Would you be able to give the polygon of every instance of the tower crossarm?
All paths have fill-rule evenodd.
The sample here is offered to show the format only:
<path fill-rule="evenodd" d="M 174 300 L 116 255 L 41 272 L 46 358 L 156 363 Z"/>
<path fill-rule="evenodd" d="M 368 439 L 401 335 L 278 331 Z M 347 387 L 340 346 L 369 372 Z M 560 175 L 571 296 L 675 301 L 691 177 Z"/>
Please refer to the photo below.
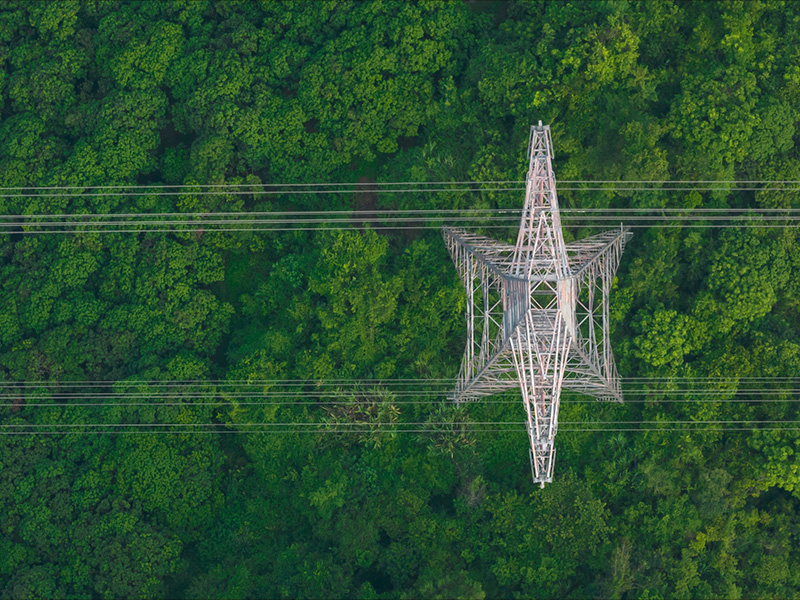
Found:
<path fill-rule="evenodd" d="M 456 253 L 460 256 L 464 253 L 470 253 L 480 262 L 498 276 L 509 275 L 509 268 L 512 263 L 515 247 L 510 244 L 497 241 L 487 237 L 481 236 L 460 228 L 443 227 L 443 235 L 447 247 L 452 259 L 457 262 Z"/>
<path fill-rule="evenodd" d="M 622 401 L 621 387 L 610 344 L 609 297 L 616 270 L 626 242 L 632 234 L 628 231 L 620 228 L 567 244 L 570 261 L 576 280 L 575 325 L 575 335 L 568 366 L 568 373 L 563 387 L 604 400 Z"/>
<path fill-rule="evenodd" d="M 488 358 L 485 364 L 471 372 L 469 369 L 471 365 L 464 361 L 462 365 L 452 399 L 459 403 L 474 400 L 478 398 L 495 394 L 506 390 L 519 388 L 517 373 L 512 356 L 512 349 L 510 341 L 506 341 L 493 355 Z"/>
<path fill-rule="evenodd" d="M 627 241 L 633 235 L 629 230 L 621 228 L 617 230 L 611 230 L 583 239 L 570 242 L 566 245 L 569 265 L 575 277 L 579 279 L 583 277 L 588 270 L 604 261 L 607 253 L 616 253 L 621 254 Z"/>
<path fill-rule="evenodd" d="M 444 228 L 443 233 L 446 245 L 465 288 L 467 299 L 466 313 L 467 331 L 466 347 L 453 398 L 458 402 L 496 393 L 515 384 L 514 369 L 509 353 L 508 337 L 513 326 L 512 319 L 519 318 L 527 307 L 527 296 L 519 291 L 528 284 L 509 275 L 506 269 L 515 247 L 454 228 Z"/>

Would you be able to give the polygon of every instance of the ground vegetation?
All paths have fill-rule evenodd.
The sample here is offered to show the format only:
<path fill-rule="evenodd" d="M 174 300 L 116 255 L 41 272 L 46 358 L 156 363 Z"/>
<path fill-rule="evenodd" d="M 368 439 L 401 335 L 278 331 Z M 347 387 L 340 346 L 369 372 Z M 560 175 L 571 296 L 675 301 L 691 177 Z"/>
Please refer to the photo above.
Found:
<path fill-rule="evenodd" d="M 786 598 L 800 593 L 800 432 L 671 431 L 670 420 L 799 422 L 796 388 L 765 397 L 747 377 L 800 378 L 800 242 L 796 228 L 657 227 L 637 229 L 621 265 L 612 298 L 613 344 L 624 377 L 664 378 L 625 406 L 606 406 L 564 396 L 563 421 L 649 421 L 657 432 L 560 432 L 556 481 L 542 490 L 532 488 L 524 432 L 473 432 L 463 423 L 522 420 L 518 393 L 458 409 L 439 401 L 405 405 L 391 387 L 352 388 L 341 406 L 326 407 L 299 393 L 295 405 L 245 405 L 224 382 L 255 381 L 246 389 L 270 393 L 272 380 L 447 379 L 456 376 L 464 340 L 464 293 L 436 230 L 392 231 L 361 224 L 354 230 L 275 232 L 92 233 L 69 235 L 2 234 L 0 241 L 0 569 L 0 598 Z M 800 4 L 774 1 L 466 2 L 211 2 L 6 1 L 0 8 L 0 187 L 329 182 L 519 180 L 525 175 L 528 127 L 539 120 L 551 124 L 560 180 L 800 180 Z M 191 193 L 172 195 L 0 194 L 0 214 L 23 214 L 385 209 L 515 208 L 522 204 L 519 192 L 254 196 Z M 737 191 L 723 185 L 708 191 L 564 191 L 564 207 L 733 208 L 799 208 L 796 191 Z M 94 423 L 217 423 L 215 434 L 10 435 L 19 424 L 79 426 Z M 20 390 L 20 382 L 108 381 L 105 406 L 61 406 L 48 389 Z M 158 400 L 162 382 L 195 380 L 168 406 L 125 406 L 112 394 L 126 389 Z M 253 423 L 322 423 L 328 433 L 233 434 Z M 391 434 L 375 426 L 342 433 L 346 422 L 436 423 L 423 432 Z M 687 378 L 732 378 L 676 397 L 668 393 Z M 567 238 L 592 231 L 585 227 L 567 229 Z"/>

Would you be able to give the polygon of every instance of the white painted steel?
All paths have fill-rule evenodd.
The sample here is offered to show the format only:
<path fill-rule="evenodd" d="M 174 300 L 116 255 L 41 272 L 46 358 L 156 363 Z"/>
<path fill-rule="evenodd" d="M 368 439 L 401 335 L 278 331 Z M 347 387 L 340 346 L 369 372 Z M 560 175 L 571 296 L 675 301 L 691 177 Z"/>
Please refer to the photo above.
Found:
<path fill-rule="evenodd" d="M 531 465 L 534 482 L 542 485 L 552 481 L 561 388 L 566 388 L 604 400 L 622 402 L 621 386 L 609 342 L 609 292 L 625 243 L 632 234 L 623 228 L 565 244 L 563 238 L 552 161 L 550 127 L 540 125 L 531 128 L 524 208 L 516 244 L 503 243 L 457 228 L 444 227 L 443 238 L 467 292 L 467 344 L 452 399 L 458 404 L 514 388 L 521 389 L 531 447 Z"/>

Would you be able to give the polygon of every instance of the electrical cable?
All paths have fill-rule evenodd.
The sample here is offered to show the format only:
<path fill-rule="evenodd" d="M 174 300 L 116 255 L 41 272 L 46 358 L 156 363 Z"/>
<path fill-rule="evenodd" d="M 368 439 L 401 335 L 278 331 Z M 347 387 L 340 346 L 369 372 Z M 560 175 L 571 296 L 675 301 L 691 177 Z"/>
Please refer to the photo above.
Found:
<path fill-rule="evenodd" d="M 438 229 L 444 225 L 454 226 L 461 222 L 476 224 L 485 229 L 508 229 L 515 225 L 521 214 L 520 210 L 519 215 L 487 217 L 471 215 L 460 217 L 400 217 L 394 216 L 358 218 L 352 217 L 331 219 L 318 215 L 296 219 L 255 219 L 249 218 L 217 220 L 194 220 L 178 219 L 161 221 L 147 220 L 104 221 L 86 219 L 87 215 L 80 215 L 83 220 L 12 222 L 0 222 L 0 233 L 12 235 L 23 235 L 79 233 L 143 233 L 162 232 L 181 233 L 216 232 L 263 232 L 361 230 L 368 224 L 375 230 L 409 230 Z M 583 213 L 577 216 L 561 215 L 564 225 L 578 226 L 581 221 L 587 221 L 586 226 L 608 222 L 631 228 L 654 227 L 693 227 L 716 228 L 724 227 L 755 228 L 792 227 L 800 223 L 800 214 L 782 215 L 750 212 L 732 216 L 719 214 L 697 215 L 591 215 Z M 483 220 L 489 223 L 501 222 L 505 224 L 482 224 Z"/>
<path fill-rule="evenodd" d="M 87 395 L 91 392 L 59 392 L 58 388 L 83 389 L 88 390 L 118 386 L 126 387 L 187 388 L 201 387 L 226 388 L 250 388 L 264 386 L 267 390 L 248 392 L 237 392 L 238 394 L 271 395 L 290 394 L 295 392 L 310 393 L 306 388 L 315 387 L 318 393 L 331 393 L 342 394 L 364 392 L 394 388 L 411 387 L 398 391 L 409 393 L 438 393 L 449 390 L 456 380 L 421 380 L 415 382 L 391 381 L 381 380 L 367 381 L 349 380 L 328 382 L 322 381 L 305 381 L 301 380 L 281 382 L 268 380 L 248 382 L 201 380 L 191 382 L 163 381 L 100 381 L 88 383 L 77 381 L 51 382 L 19 381 L 19 382 L 7 381 L 0 383 L 0 399 L 4 389 L 22 390 L 31 389 L 40 390 L 55 389 L 54 395 Z M 710 388 L 708 384 L 720 386 L 749 383 L 768 383 L 797 384 L 800 379 L 792 377 L 749 378 L 712 379 L 660 380 L 625 381 L 625 393 L 668 393 L 701 391 L 708 390 L 726 393 L 733 390 L 716 387 Z M 796 389 L 782 388 L 745 388 L 741 391 L 759 391 L 765 389 L 774 389 L 782 391 L 799 391 Z M 701 384 L 705 387 L 688 387 L 680 389 L 662 386 L 670 384 L 689 386 L 696 383 Z M 145 390 L 136 392 L 144 395 L 163 394 L 167 392 Z M 130 392 L 118 391 L 110 394 L 122 396 Z M 640 387 L 658 384 L 662 387 Z M 109 392 L 103 392 L 99 394 L 108 396 Z M 568 379 L 567 384 L 573 381 Z"/>
<path fill-rule="evenodd" d="M 474 421 L 456 419 L 448 421 L 420 421 L 416 422 L 384 421 L 362 422 L 355 421 L 347 422 L 340 421 L 332 422 L 258 422 L 240 423 L 236 422 L 222 423 L 163 423 L 157 422 L 135 423 L 21 423 L 1 424 L 0 428 L 23 429 L 57 428 L 100 427 L 125 428 L 156 427 L 217 427 L 231 425 L 239 427 L 257 427 L 272 428 L 299 427 L 303 428 L 310 427 L 323 429 L 332 426 L 337 427 L 379 429 L 384 427 L 399 428 L 410 426 L 422 426 L 431 427 L 435 426 L 512 425 L 525 425 L 525 421 Z M 702 420 L 685 420 L 644 420 L 610 421 L 587 420 L 577 421 L 560 421 L 558 425 L 694 425 L 765 425 L 785 424 L 800 425 L 800 420 L 730 419 Z"/>
<path fill-rule="evenodd" d="M 350 182 L 261 183 L 181 184 L 161 184 L 139 185 L 134 184 L 51 186 L 8 186 L 0 187 L 0 192 L 9 191 L 17 191 L 116 190 L 142 190 L 136 193 L 143 194 L 154 193 L 159 195 L 159 190 L 180 189 L 187 190 L 189 194 L 197 190 L 209 189 L 216 190 L 239 189 L 289 188 L 306 187 L 314 189 L 350 187 L 357 188 L 365 187 L 369 188 L 397 186 L 454 186 L 526 184 L 528 179 L 514 180 L 464 180 L 442 181 L 402 181 L 398 182 L 376 181 Z M 582 185 L 612 185 L 616 186 L 627 185 L 639 186 L 656 184 L 661 186 L 715 184 L 734 186 L 750 185 L 767 186 L 794 184 L 800 184 L 800 180 L 619 180 L 556 180 L 557 184 Z"/>
<path fill-rule="evenodd" d="M 185 229 L 181 230 L 163 229 L 98 230 L 94 231 L 77 230 L 61 231 L 46 231 L 0 232 L 0 234 L 29 236 L 34 235 L 50 235 L 55 234 L 76 235 L 137 233 L 135 234 L 152 233 L 175 233 L 201 234 L 221 232 L 259 233 L 302 231 L 304 232 L 317 231 L 362 231 L 361 227 L 353 226 L 354 227 L 306 228 L 276 228 L 254 229 L 211 229 L 206 231 L 202 229 Z M 686 224 L 650 225 L 625 225 L 630 229 L 661 228 L 673 228 L 728 229 L 788 229 L 800 227 L 800 221 L 799 224 L 785 225 L 708 225 Z M 386 231 L 440 229 L 436 226 L 414 226 L 410 227 L 370 227 L 374 231 Z M 481 229 L 506 229 L 501 226 L 482 226 Z"/>
<path fill-rule="evenodd" d="M 469 223 L 489 220 L 484 216 L 444 217 L 422 216 L 424 217 L 381 217 L 324 219 L 315 217 L 299 219 L 246 219 L 204 220 L 192 221 L 184 219 L 176 220 L 168 220 L 92 221 L 66 221 L 0 222 L 1 228 L 20 227 L 56 227 L 71 226 L 114 227 L 184 225 L 188 227 L 219 225 L 246 225 L 262 227 L 266 225 L 306 225 L 313 224 L 326 225 L 344 223 L 352 224 L 354 220 L 362 224 L 367 223 L 428 223 L 432 221 L 447 221 L 448 223 L 465 221 Z M 698 216 L 685 215 L 595 216 L 591 215 L 576 217 L 564 215 L 564 221 L 579 221 L 583 220 L 619 222 L 621 218 L 628 222 L 693 221 L 712 222 L 729 221 L 743 217 L 754 217 L 749 221 L 756 223 L 779 221 L 800 221 L 800 214 L 788 216 L 784 215 L 759 215 L 753 214 L 729 216 L 721 215 Z M 520 215 L 491 217 L 492 222 L 498 221 L 515 224 L 521 219 L 521 210 Z"/>
<path fill-rule="evenodd" d="M 148 431 L 142 430 L 120 431 L 71 431 L 67 430 L 30 432 L 20 431 L 0 431 L 0 436 L 28 436 L 32 437 L 54 435 L 127 435 L 148 434 L 169 435 L 186 434 L 201 435 L 244 434 L 274 435 L 285 434 L 327 434 L 360 433 L 349 430 L 342 430 L 330 429 L 317 431 L 309 430 L 241 430 L 220 429 L 200 431 L 196 430 Z M 733 428 L 715 427 L 704 426 L 695 428 L 563 428 L 559 428 L 559 433 L 569 432 L 576 433 L 619 432 L 660 432 L 707 433 L 730 432 L 768 432 L 772 431 L 787 432 L 800 432 L 800 427 Z M 470 429 L 469 433 L 491 432 L 500 433 L 525 433 L 527 428 L 509 429 L 489 429 Z M 382 430 L 382 433 L 398 434 L 403 433 L 449 433 L 440 430 L 424 429 L 409 429 L 393 431 Z M 368 430 L 362 433 L 376 433 Z"/>
<path fill-rule="evenodd" d="M 137 380 L 76 380 L 60 381 L 38 380 L 0 381 L 0 387 L 9 386 L 30 385 L 39 387 L 85 385 L 129 385 L 156 384 L 163 386 L 208 384 L 219 385 L 245 385 L 270 384 L 300 386 L 312 384 L 337 385 L 345 384 L 360 385 L 424 385 L 432 382 L 443 385 L 455 383 L 459 380 L 455 378 L 361 378 L 348 379 L 243 379 L 239 380 L 233 379 Z M 716 376 L 632 377 L 621 377 L 620 380 L 624 382 L 630 381 L 639 383 L 697 381 L 730 382 L 747 381 L 800 381 L 800 376 Z"/>
<path fill-rule="evenodd" d="M 363 227 L 355 226 L 344 227 L 299 227 L 277 228 L 218 228 L 206 229 L 202 227 L 179 229 L 158 228 L 150 229 L 58 230 L 30 231 L 2 231 L 0 234 L 28 236 L 61 234 L 71 235 L 116 234 L 133 233 L 137 234 L 152 233 L 192 234 L 196 235 L 226 232 L 251 233 L 302 232 L 363 231 Z M 688 222 L 665 224 L 628 224 L 623 226 L 629 229 L 662 228 L 680 228 L 725 229 L 733 228 L 742 229 L 788 229 L 800 227 L 800 220 L 794 220 L 789 224 L 758 224 L 754 223 L 742 224 L 711 225 Z M 430 226 L 420 225 L 407 227 L 389 226 L 376 226 L 368 228 L 373 231 L 403 231 L 440 229 L 440 226 Z M 500 226 L 482 225 L 480 229 L 508 229 L 508 226 Z"/>
<path fill-rule="evenodd" d="M 0 229 L 24 227 L 46 227 L 48 232 L 56 227 L 86 227 L 90 228 L 111 227 L 157 226 L 168 231 L 182 231 L 169 226 L 183 226 L 187 232 L 194 232 L 200 227 L 209 231 L 219 231 L 218 225 L 237 225 L 250 226 L 254 230 L 286 230 L 273 226 L 280 225 L 286 228 L 291 225 L 334 225 L 342 223 L 347 224 L 347 228 L 362 228 L 364 224 L 377 224 L 381 228 L 388 228 L 385 223 L 415 223 L 423 225 L 414 227 L 409 226 L 397 227 L 398 229 L 454 227 L 454 223 L 466 222 L 480 226 L 486 217 L 476 216 L 474 217 L 444 218 L 432 217 L 387 217 L 360 219 L 344 219 L 328 220 L 316 218 L 300 219 L 252 219 L 192 221 L 186 220 L 144 221 L 74 221 L 0 222 Z M 678 222 L 682 223 L 693 222 L 711 223 L 735 221 L 738 217 L 724 216 L 673 216 L 669 215 L 657 216 L 653 215 L 635 216 L 601 216 L 571 217 L 567 215 L 561 220 L 566 225 L 574 225 L 573 221 L 610 222 L 631 225 L 642 223 Z M 739 224 L 751 224 L 755 226 L 776 222 L 800 222 L 800 214 L 792 216 L 776 215 L 749 215 L 755 218 L 747 220 L 739 220 Z M 492 217 L 491 222 L 504 222 L 509 227 L 516 225 L 520 217 L 500 217 Z M 430 221 L 447 221 L 446 226 L 442 223 L 431 224 Z M 2 233 L 28 233 L 26 232 L 4 231 Z M 292 226 L 289 230 L 300 229 Z M 232 227 L 229 231 L 240 230 Z"/>
<path fill-rule="evenodd" d="M 68 190 L 79 189 L 83 190 L 98 189 L 144 189 L 149 190 L 183 188 L 262 187 L 333 186 L 415 185 L 490 184 L 526 183 L 525 179 L 519 180 L 476 180 L 438 181 L 368 182 L 333 182 L 311 183 L 237 183 L 209 184 L 153 184 L 145 185 L 127 184 L 84 186 L 80 185 L 66 186 L 10 186 L 0 187 L 0 191 L 23 190 Z M 662 179 L 660 180 L 558 180 L 563 183 L 578 184 L 648 184 L 652 183 L 665 184 L 695 184 L 704 183 L 737 184 L 786 184 L 793 183 L 800 184 L 800 180 L 674 180 Z"/>
<path fill-rule="evenodd" d="M 81 407 L 95 407 L 106 408 L 129 407 L 177 407 L 190 408 L 204 406 L 212 406 L 238 408 L 244 406 L 306 406 L 310 404 L 326 406 L 354 406 L 353 403 L 337 401 L 319 401 L 311 403 L 302 401 L 266 402 L 240 402 L 143 402 L 85 403 L 76 402 L 62 403 L 41 403 L 5 404 L 0 407 L 18 411 L 26 408 Z M 721 404 L 775 404 L 798 403 L 800 399 L 777 399 L 756 398 L 752 399 L 708 400 L 697 399 L 677 400 L 626 400 L 622 402 L 603 402 L 596 400 L 561 400 L 561 405 L 584 404 L 599 404 L 603 406 L 622 407 L 632 404 Z M 423 405 L 430 406 L 435 401 L 387 401 L 385 405 Z M 478 404 L 519 404 L 521 400 L 481 400 Z"/>
<path fill-rule="evenodd" d="M 293 398 L 302 397 L 318 399 L 323 398 L 348 398 L 362 396 L 373 396 L 379 393 L 387 394 L 393 397 L 421 397 L 430 396 L 434 398 L 425 402 L 433 402 L 437 399 L 443 399 L 453 390 L 383 391 L 337 391 L 331 390 L 318 392 L 302 390 L 300 391 L 285 391 L 245 393 L 234 393 L 218 392 L 211 395 L 223 396 L 229 400 L 256 398 Z M 623 396 L 645 396 L 654 394 L 674 396 L 685 396 L 697 394 L 708 396 L 724 396 L 742 394 L 767 395 L 799 394 L 800 389 L 789 388 L 734 389 L 726 390 L 714 389 L 665 390 L 622 390 Z M 120 393 L 110 392 L 108 393 L 63 393 L 47 394 L 47 398 L 56 400 L 65 399 L 88 400 L 94 398 L 106 399 L 157 398 L 169 399 L 180 398 L 185 400 L 206 398 L 209 394 L 197 395 L 157 393 Z M 21 399 L 19 394 L 0 394 L 0 400 Z M 605 403 L 600 400 L 593 400 L 594 403 Z M 28 398 L 42 398 L 39 396 L 28 396 Z M 487 402 L 482 399 L 475 402 Z M 640 402 L 651 402 L 649 399 Z"/>
<path fill-rule="evenodd" d="M 395 396 L 438 396 L 452 392 L 449 387 L 441 389 L 361 389 L 357 388 L 347 389 L 321 389 L 313 390 L 293 388 L 256 391 L 219 390 L 215 394 L 233 398 L 257 397 L 261 398 L 291 396 L 328 397 L 362 395 L 373 395 L 377 393 L 386 393 Z M 696 387 L 683 389 L 669 388 L 664 389 L 652 388 L 639 389 L 623 388 L 621 393 L 635 395 L 665 394 L 672 395 L 681 395 L 697 393 L 719 394 L 724 395 L 732 393 L 799 393 L 800 389 L 783 387 L 737 388 L 728 389 L 715 387 Z M 109 398 L 160 397 L 188 397 L 179 390 L 157 391 L 64 392 L 58 391 L 49 393 L 47 397 L 58 398 L 90 398 L 94 397 Z M 18 398 L 20 393 L 0 392 L 0 399 Z M 579 392 L 566 385 L 565 390 Z M 18 389 L 52 389 L 31 387 Z M 209 395 L 207 391 L 200 396 L 190 396 L 197 397 Z M 96 389 L 97 385 L 86 389 Z M 201 392 L 190 392 L 197 394 Z"/>
<path fill-rule="evenodd" d="M 58 213 L 2 214 L 0 218 L 11 219 L 51 218 L 66 219 L 79 219 L 83 222 L 94 223 L 93 218 L 132 218 L 119 224 L 138 223 L 137 219 L 147 217 L 181 217 L 182 221 L 189 217 L 199 218 L 212 217 L 232 217 L 221 222 L 227 223 L 246 222 L 306 222 L 299 219 L 284 220 L 270 219 L 266 221 L 254 221 L 251 217 L 294 217 L 311 216 L 311 220 L 322 222 L 345 222 L 354 218 L 380 220 L 391 218 L 395 220 L 450 219 L 461 219 L 492 218 L 519 219 L 523 212 L 522 208 L 464 208 L 460 209 L 406 209 L 338 210 L 322 211 L 306 210 L 284 211 L 225 211 L 138 213 Z M 763 208 L 747 207 L 743 208 L 729 207 L 720 208 L 658 207 L 593 207 L 575 208 L 561 207 L 558 213 L 571 218 L 584 215 L 599 218 L 618 218 L 617 214 L 605 217 L 604 213 L 616 213 L 633 214 L 633 218 L 713 218 L 694 216 L 694 213 L 718 214 L 727 217 L 758 216 L 764 212 L 771 218 L 789 218 L 776 213 L 788 213 L 795 219 L 800 212 L 800 208 Z M 638 216 L 633 213 L 661 213 L 665 212 L 686 214 L 667 215 L 659 214 Z M 404 218 L 397 215 L 409 215 Z M 160 223 L 169 221 L 154 221 Z"/>
<path fill-rule="evenodd" d="M 20 199 L 41 198 L 45 199 L 68 198 L 146 197 L 199 196 L 285 196 L 308 195 L 377 194 L 459 193 L 474 192 L 513 192 L 517 193 L 526 191 L 526 187 L 440 187 L 436 188 L 336 189 L 245 190 L 241 191 L 222 190 L 216 191 L 137 192 L 51 193 L 46 194 L 38 193 L 33 194 L 27 193 L 0 194 L 0 199 Z M 556 193 L 571 192 L 684 192 L 692 191 L 705 192 L 721 191 L 728 192 L 750 191 L 773 192 L 799 192 L 800 187 L 743 187 L 739 186 L 719 187 L 690 186 L 684 187 L 654 187 L 636 186 L 632 187 L 610 186 L 589 187 L 557 186 Z"/>
<path fill-rule="evenodd" d="M 95 189 L 144 189 L 149 190 L 183 188 L 261 187 L 334 186 L 414 185 L 491 184 L 517 184 L 526 183 L 525 178 L 515 180 L 458 180 L 386 182 L 382 181 L 368 182 L 277 183 L 233 183 L 211 184 L 151 184 L 147 185 L 125 184 L 85 186 L 81 185 L 63 186 L 10 186 L 0 187 L 0 191 L 38 189 L 36 190 Z M 648 184 L 652 183 L 665 184 L 690 184 L 709 183 L 732 184 L 786 184 L 793 183 L 800 184 L 800 180 L 671 180 L 667 179 L 653 180 L 558 180 L 563 183 L 578 184 Z"/>
<path fill-rule="evenodd" d="M 339 217 L 343 220 L 362 215 L 372 216 L 405 214 L 416 215 L 450 215 L 464 214 L 468 216 L 484 215 L 488 217 L 497 214 L 521 217 L 523 208 L 491 208 L 487 209 L 471 208 L 462 209 L 373 209 L 369 210 L 349 209 L 322 211 L 303 210 L 295 211 L 213 211 L 191 212 L 141 213 L 92 213 L 54 214 L 50 213 L 10 214 L 0 215 L 0 218 L 26 219 L 31 218 L 73 218 L 96 217 L 110 218 L 129 217 L 195 217 L 218 216 L 277 216 L 281 217 L 306 215 Z M 609 207 L 565 208 L 559 208 L 561 214 L 574 214 L 617 212 L 654 212 L 725 213 L 738 212 L 745 216 L 756 211 L 760 213 L 783 212 L 800 213 L 800 208 L 722 208 L 650 207 L 618 208 Z"/>

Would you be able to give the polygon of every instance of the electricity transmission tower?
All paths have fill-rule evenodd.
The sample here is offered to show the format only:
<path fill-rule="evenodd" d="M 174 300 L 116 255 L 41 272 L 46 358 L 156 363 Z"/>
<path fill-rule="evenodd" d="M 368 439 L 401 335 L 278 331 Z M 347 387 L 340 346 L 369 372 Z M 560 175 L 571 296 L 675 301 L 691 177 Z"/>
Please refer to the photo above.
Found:
<path fill-rule="evenodd" d="M 503 243 L 456 228 L 443 228 L 444 239 L 467 293 L 467 345 L 452 398 L 457 404 L 517 387 L 521 389 L 531 447 L 530 452 L 533 480 L 543 486 L 552 480 L 561 387 L 608 401 L 622 402 L 622 392 L 609 341 L 609 292 L 625 243 L 632 233 L 622 228 L 565 244 L 563 239 L 552 163 L 550 127 L 540 124 L 531 128 L 524 209 L 516 244 Z"/>

